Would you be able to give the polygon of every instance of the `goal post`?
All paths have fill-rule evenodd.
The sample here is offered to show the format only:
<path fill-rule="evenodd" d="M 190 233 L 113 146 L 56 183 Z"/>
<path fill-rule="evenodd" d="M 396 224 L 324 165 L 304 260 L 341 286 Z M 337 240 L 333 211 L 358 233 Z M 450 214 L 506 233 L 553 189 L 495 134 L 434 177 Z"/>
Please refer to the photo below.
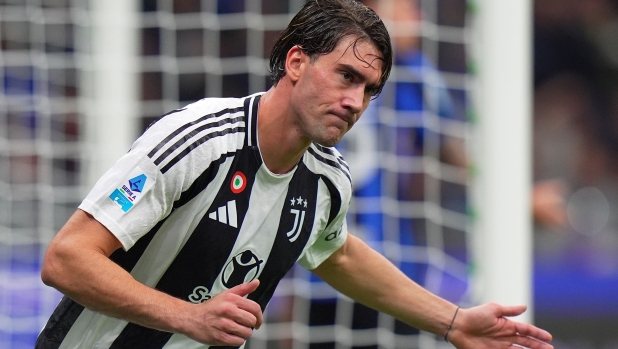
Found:
<path fill-rule="evenodd" d="M 495 301 L 507 304 L 526 304 L 530 308 L 520 319 L 527 322 L 533 321 L 532 300 L 532 254 L 531 187 L 532 67 L 532 4 L 530 0 L 512 1 L 476 0 L 470 2 L 473 9 L 471 16 L 471 62 L 476 74 L 473 78 L 472 99 L 474 121 L 471 151 L 473 160 L 472 195 L 472 205 L 473 217 L 472 228 L 474 264 L 474 297 L 477 302 Z"/>
<path fill-rule="evenodd" d="M 83 45 L 81 54 L 86 55 L 82 60 L 83 69 L 80 76 L 83 88 L 82 103 L 85 116 L 85 155 L 86 169 L 83 174 L 85 186 L 91 187 L 105 171 L 111 167 L 115 161 L 130 149 L 131 144 L 139 134 L 139 111 L 138 107 L 140 88 L 138 82 L 139 74 L 138 70 L 140 41 L 139 32 L 139 12 L 140 2 L 136 0 L 117 0 L 89 1 L 90 11 L 90 20 L 82 35 L 82 40 L 78 42 Z"/>

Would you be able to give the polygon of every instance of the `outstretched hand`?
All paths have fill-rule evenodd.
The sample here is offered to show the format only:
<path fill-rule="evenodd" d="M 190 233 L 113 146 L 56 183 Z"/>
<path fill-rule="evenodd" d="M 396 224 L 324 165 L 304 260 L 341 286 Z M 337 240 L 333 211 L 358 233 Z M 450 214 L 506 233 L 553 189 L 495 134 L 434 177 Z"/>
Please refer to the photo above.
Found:
<path fill-rule="evenodd" d="M 553 338 L 550 333 L 532 325 L 513 321 L 506 318 L 522 314 L 526 309 L 525 305 L 511 306 L 505 306 L 494 303 L 490 303 L 469 309 L 460 309 L 458 314 L 448 335 L 448 340 L 458 349 L 509 349 L 514 345 L 532 349 L 554 349 L 548 342 Z"/>
<path fill-rule="evenodd" d="M 263 321 L 263 315 L 260 306 L 255 302 L 244 297 L 256 290 L 259 284 L 258 279 L 249 283 L 238 285 L 217 295 L 205 302 L 197 305 L 192 305 L 192 321 L 184 333 L 191 338 L 205 344 L 224 346 L 240 346 L 253 334 L 253 328 L 259 328 Z"/>

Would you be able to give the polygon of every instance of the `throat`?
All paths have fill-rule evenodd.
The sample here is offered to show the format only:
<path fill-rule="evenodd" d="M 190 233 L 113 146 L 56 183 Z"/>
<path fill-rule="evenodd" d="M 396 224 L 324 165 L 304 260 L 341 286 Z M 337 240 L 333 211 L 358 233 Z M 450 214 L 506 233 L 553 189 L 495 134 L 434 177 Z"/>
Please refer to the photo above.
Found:
<path fill-rule="evenodd" d="M 293 121 L 293 113 L 286 106 L 286 99 L 283 99 L 275 93 L 277 89 L 281 89 L 283 87 L 279 85 L 273 88 L 263 95 L 260 101 L 258 112 L 257 133 L 257 140 L 259 147 L 261 157 L 267 169 L 274 174 L 283 174 L 293 171 L 311 144 L 311 140 L 304 138 Z"/>
<path fill-rule="evenodd" d="M 262 146 L 262 142 L 260 142 L 260 146 L 262 159 L 267 169 L 274 174 L 285 174 L 291 171 L 293 171 L 301 160 L 308 147 L 302 149 L 302 150 L 294 152 L 285 151 L 282 146 L 278 147 L 274 144 L 271 146 Z"/>
<path fill-rule="evenodd" d="M 305 140 L 296 133 L 292 127 L 281 127 L 282 123 L 273 123 L 268 126 L 264 125 L 264 129 L 259 128 L 259 133 L 258 142 L 262 159 L 267 169 L 275 174 L 284 174 L 294 169 L 301 160 L 311 143 L 310 140 Z"/>

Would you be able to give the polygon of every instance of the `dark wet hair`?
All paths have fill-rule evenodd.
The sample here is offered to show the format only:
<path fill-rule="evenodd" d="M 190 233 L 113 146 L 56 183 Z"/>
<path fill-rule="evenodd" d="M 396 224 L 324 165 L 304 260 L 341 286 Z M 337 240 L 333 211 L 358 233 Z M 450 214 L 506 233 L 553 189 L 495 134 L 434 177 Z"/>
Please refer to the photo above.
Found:
<path fill-rule="evenodd" d="M 383 61 L 381 77 L 377 89 L 373 94 L 378 95 L 381 91 L 390 73 L 393 57 L 390 37 L 384 24 L 374 11 L 355 0 L 309 0 L 291 21 L 286 29 L 279 35 L 271 52 L 270 61 L 270 74 L 273 84 L 277 84 L 285 74 L 285 63 L 288 51 L 294 46 L 298 46 L 314 61 L 321 55 L 325 55 L 333 51 L 343 38 L 349 36 L 355 37 L 352 47 L 356 55 L 356 43 L 360 40 L 367 40 L 375 45 L 382 56 L 375 58 Z M 365 63 L 372 64 L 371 60 Z"/>

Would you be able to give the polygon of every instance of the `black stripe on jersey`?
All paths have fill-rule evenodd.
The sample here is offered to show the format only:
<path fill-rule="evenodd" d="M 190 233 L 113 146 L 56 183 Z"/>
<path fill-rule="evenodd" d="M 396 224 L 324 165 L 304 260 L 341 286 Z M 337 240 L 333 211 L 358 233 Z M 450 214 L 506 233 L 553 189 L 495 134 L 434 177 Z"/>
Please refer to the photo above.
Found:
<path fill-rule="evenodd" d="M 245 127 L 243 126 L 225 129 L 219 131 L 210 133 L 198 139 L 194 142 L 188 146 L 181 152 L 178 154 L 163 167 L 161 168 L 161 172 L 164 174 L 172 167 L 181 160 L 193 150 L 202 144 L 213 138 L 233 133 L 241 132 L 245 131 Z"/>
<path fill-rule="evenodd" d="M 184 144 L 190 141 L 190 139 L 205 130 L 216 127 L 221 127 L 230 124 L 234 124 L 244 120 L 244 116 L 239 116 L 234 118 L 228 118 L 221 120 L 205 124 L 197 128 L 186 134 L 161 154 L 154 162 L 155 165 L 159 165 L 163 161 L 172 153 L 179 148 Z"/>
<path fill-rule="evenodd" d="M 345 161 L 342 156 L 338 155 L 336 155 L 334 151 L 330 148 L 324 147 L 316 143 L 312 143 L 316 148 L 322 152 L 330 155 L 336 158 L 339 163 L 349 171 L 350 169 L 348 165 Z"/>
<path fill-rule="evenodd" d="M 216 176 L 222 163 L 223 163 L 230 157 L 236 155 L 236 152 L 232 153 L 223 154 L 218 160 L 213 161 L 210 165 L 193 183 L 187 190 L 183 192 L 178 200 L 174 202 L 173 208 L 176 209 L 184 205 L 194 198 L 204 190 Z"/>
<path fill-rule="evenodd" d="M 143 236 L 127 251 L 120 249 L 117 250 L 110 255 L 110 259 L 116 263 L 128 272 L 130 272 L 139 260 L 150 243 L 156 234 L 167 218 L 165 218 L 157 223 L 148 233 Z"/>
<path fill-rule="evenodd" d="M 73 325 L 84 309 L 84 307 L 66 296 L 64 296 L 54 311 L 43 330 L 42 330 L 37 339 L 34 349 L 55 349 L 59 348 L 62 342 Z"/>
<path fill-rule="evenodd" d="M 329 165 L 338 169 L 349 179 L 350 183 L 352 182 L 350 174 L 345 170 L 342 167 L 339 163 L 330 159 L 328 159 L 319 154 L 311 147 L 308 148 L 308 153 L 309 153 L 314 156 L 317 160 Z"/>
<path fill-rule="evenodd" d="M 206 120 L 217 117 L 227 114 L 231 114 L 239 112 L 243 110 L 242 106 L 237 108 L 229 109 L 224 109 L 216 113 L 214 113 L 203 116 L 196 120 L 187 123 L 183 125 L 171 133 L 156 146 L 148 155 L 151 159 L 160 149 L 186 129 L 190 127 L 198 124 Z M 185 110 L 180 108 L 179 110 L 173 111 L 165 115 L 168 115 L 178 111 Z"/>
<path fill-rule="evenodd" d="M 259 106 L 259 102 L 261 98 L 261 95 L 257 95 L 250 98 L 246 98 L 244 102 L 244 107 L 246 118 L 246 124 L 247 130 L 245 142 L 246 145 L 252 147 L 258 147 L 257 136 L 257 124 L 258 118 L 257 118 Z"/>
<path fill-rule="evenodd" d="M 249 205 L 250 194 L 255 178 L 256 173 L 261 164 L 254 161 L 254 149 L 244 148 L 237 153 L 222 185 L 209 209 L 178 254 L 160 279 L 155 288 L 170 295 L 181 299 L 188 300 L 190 295 L 196 292 L 197 288 L 211 290 L 220 272 L 226 265 L 237 238 Z M 128 323 L 109 349 L 128 349 L 133 348 L 158 349 L 164 346 L 173 334 L 152 329 L 132 323 Z M 207 214 L 234 199 L 237 215 L 237 228 L 210 218 Z M 245 176 L 247 183 L 242 193 L 234 194 L 230 185 L 234 176 L 237 171 L 241 171 Z"/>
<path fill-rule="evenodd" d="M 342 206 L 342 200 L 340 192 L 332 182 L 332 181 L 325 176 L 322 175 L 321 178 L 325 184 L 329 191 L 331 203 L 327 225 L 328 226 L 330 225 L 340 211 Z"/>
<path fill-rule="evenodd" d="M 300 162 L 290 182 L 285 202 L 283 206 L 278 230 L 268 259 L 259 277 L 260 285 L 257 290 L 248 295 L 249 299 L 256 301 L 264 311 L 278 284 L 298 259 L 308 241 L 313 229 L 317 205 L 318 184 L 320 176 L 310 171 L 304 163 Z M 297 231 L 299 236 L 293 241 L 290 241 L 294 235 L 289 236 L 289 232 L 293 234 Z M 301 227 L 296 226 L 299 216 L 303 217 Z M 290 204 L 291 200 L 295 200 L 295 205 Z M 307 208 L 303 205 L 307 201 Z M 302 204 L 297 202 L 302 199 Z"/>

